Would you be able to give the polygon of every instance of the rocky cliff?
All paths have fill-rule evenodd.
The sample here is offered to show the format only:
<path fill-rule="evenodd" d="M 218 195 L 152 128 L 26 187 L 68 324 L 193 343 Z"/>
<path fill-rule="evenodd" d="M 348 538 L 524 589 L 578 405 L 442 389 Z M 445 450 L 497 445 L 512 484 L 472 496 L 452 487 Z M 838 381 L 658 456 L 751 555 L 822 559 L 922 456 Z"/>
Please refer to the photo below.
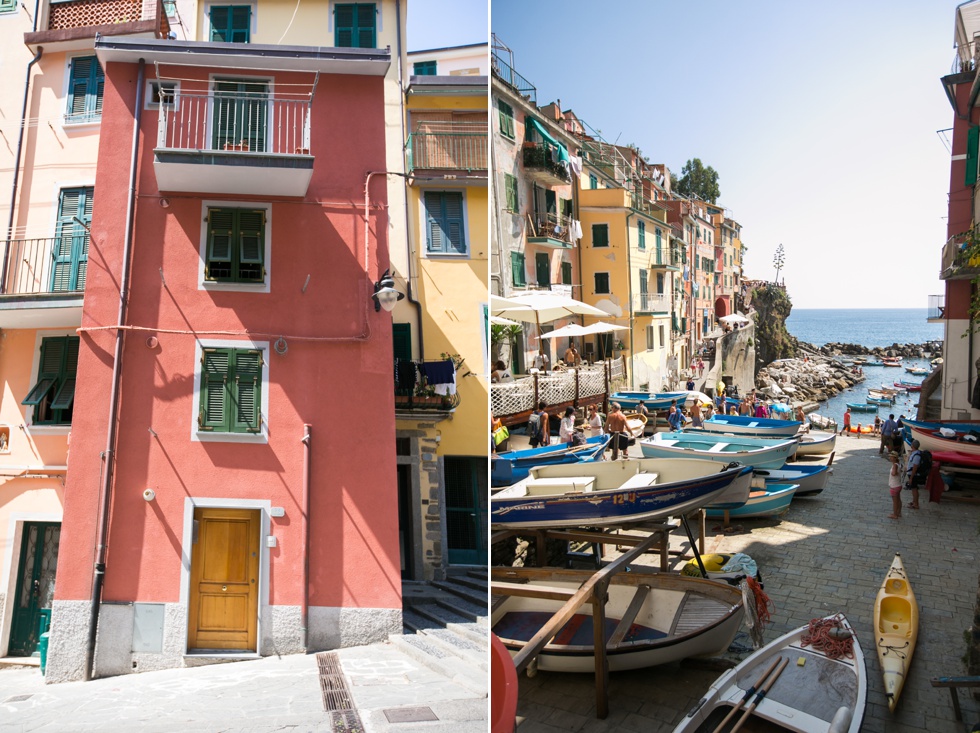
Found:
<path fill-rule="evenodd" d="M 785 323 L 792 309 L 792 303 L 785 289 L 772 283 L 768 283 L 754 289 L 751 294 L 751 303 L 756 311 L 755 320 L 756 341 L 755 345 L 756 365 L 757 370 L 778 359 L 794 357 L 796 353 L 796 342 L 787 331 Z"/>

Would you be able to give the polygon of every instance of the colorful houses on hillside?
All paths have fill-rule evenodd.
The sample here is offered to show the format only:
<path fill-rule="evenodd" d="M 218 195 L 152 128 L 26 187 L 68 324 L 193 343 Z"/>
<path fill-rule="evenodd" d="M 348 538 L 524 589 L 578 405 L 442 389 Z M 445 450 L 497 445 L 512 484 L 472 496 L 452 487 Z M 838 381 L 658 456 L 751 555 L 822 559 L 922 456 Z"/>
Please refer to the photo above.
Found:
<path fill-rule="evenodd" d="M 484 564 L 487 440 L 486 44 L 408 55 L 405 41 L 406 2 L 318 3 L 289 8 L 271 0 L 229 6 L 191 1 L 101 3 L 41 0 L 37 17 L 0 5 L 0 53 L 9 76 L 22 69 L 26 85 L 2 85 L 3 135 L 12 150 L 0 182 L 11 193 L 0 292 L 0 557 L 0 656 L 37 654 L 42 638 L 48 643 L 46 680 L 56 682 L 278 653 L 328 649 L 383 639 L 402 628 L 402 583 L 442 578 L 456 566 Z"/>

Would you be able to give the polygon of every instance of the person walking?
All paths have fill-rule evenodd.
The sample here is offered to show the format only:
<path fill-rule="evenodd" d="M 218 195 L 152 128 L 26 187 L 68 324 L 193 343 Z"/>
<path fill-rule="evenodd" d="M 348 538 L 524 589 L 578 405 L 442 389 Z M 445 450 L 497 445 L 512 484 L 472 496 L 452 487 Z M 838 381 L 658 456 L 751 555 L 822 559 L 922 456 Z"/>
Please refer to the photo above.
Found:
<path fill-rule="evenodd" d="M 605 428 L 607 432 L 612 435 L 612 460 L 617 460 L 619 456 L 620 444 L 623 439 L 628 439 L 627 426 L 627 421 L 621 410 L 621 405 L 617 402 L 612 402 L 610 408 L 610 413 L 607 419 Z M 623 457 L 628 459 L 628 446 L 623 448 Z"/>
<path fill-rule="evenodd" d="M 697 364 L 698 374 L 699 378 L 703 377 L 703 374 L 705 365 L 702 359 L 698 358 Z"/>
<path fill-rule="evenodd" d="M 575 407 L 568 406 L 560 423 L 559 434 L 559 439 L 561 443 L 570 444 L 573 436 L 575 425 Z"/>
<path fill-rule="evenodd" d="M 843 426 L 840 432 L 840 435 L 844 435 L 845 433 L 850 431 L 851 423 L 851 415 L 850 408 L 846 408 L 843 418 Z"/>
<path fill-rule="evenodd" d="M 887 517 L 891 519 L 897 519 L 901 518 L 902 499 L 901 500 L 902 480 L 901 474 L 898 462 L 898 455 L 895 451 L 890 451 L 888 457 L 890 464 L 888 483 L 889 491 L 892 501 L 892 513 Z"/>
<path fill-rule="evenodd" d="M 908 505 L 909 508 L 919 510 L 919 486 L 925 482 L 925 476 L 922 476 L 922 453 L 920 450 L 920 444 L 918 440 L 911 441 L 912 452 L 908 456 L 905 475 L 905 488 L 912 491 L 912 500 Z"/>
<path fill-rule="evenodd" d="M 881 427 L 880 440 L 879 455 L 883 454 L 886 447 L 891 451 L 894 451 L 893 438 L 897 425 L 894 414 L 889 414 L 888 418 L 884 422 Z"/>
<path fill-rule="evenodd" d="M 538 403 L 538 409 L 532 412 L 528 424 L 528 434 L 530 441 L 531 448 L 535 448 L 539 446 L 546 446 L 550 444 L 550 431 L 549 416 L 545 409 L 547 404 L 543 400 Z"/>

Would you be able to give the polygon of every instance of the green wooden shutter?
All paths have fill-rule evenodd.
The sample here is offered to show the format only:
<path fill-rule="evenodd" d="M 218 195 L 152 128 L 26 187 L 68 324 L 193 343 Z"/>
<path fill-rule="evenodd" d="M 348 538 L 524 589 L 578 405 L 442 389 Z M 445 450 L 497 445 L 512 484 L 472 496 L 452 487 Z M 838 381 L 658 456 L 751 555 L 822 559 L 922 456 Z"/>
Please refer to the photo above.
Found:
<path fill-rule="evenodd" d="M 519 211 L 519 204 L 517 182 L 517 178 L 510 174 L 505 173 L 505 184 L 506 202 L 507 210 L 516 213 Z"/>
<path fill-rule="evenodd" d="M 357 41 L 356 46 L 359 48 L 376 48 L 376 6 L 372 3 L 359 3 L 355 5 L 357 18 Z"/>
<path fill-rule="evenodd" d="M 968 133 L 965 179 L 965 185 L 973 185 L 977 182 L 978 162 L 978 150 L 980 150 L 980 127 L 971 127 Z"/>
<path fill-rule="evenodd" d="M 250 39 L 251 15 L 251 6 L 212 6 L 210 10 L 211 36 L 211 41 L 220 42 L 227 42 L 248 43 Z"/>
<path fill-rule="evenodd" d="M 96 57 L 91 56 L 72 58 L 69 82 L 67 109 L 67 117 L 69 122 L 82 122 L 96 119 L 101 115 L 104 90 L 104 73 Z"/>
<path fill-rule="evenodd" d="M 88 249 L 90 236 L 88 231 L 74 220 L 77 219 L 88 225 L 92 222 L 93 187 L 62 189 L 59 198 L 59 211 L 55 238 L 52 244 L 52 259 L 51 292 L 71 292 L 84 290 L 87 268 Z"/>
<path fill-rule="evenodd" d="M 66 339 L 62 338 L 47 338 L 42 340 L 39 364 L 38 380 L 21 403 L 24 405 L 37 406 L 56 385 L 61 372 L 65 353 Z"/>
<path fill-rule="evenodd" d="M 513 111 L 512 107 L 502 100 L 498 100 L 499 123 L 501 135 L 511 139 L 515 139 Z"/>
<path fill-rule="evenodd" d="M 412 356 L 412 332 L 410 323 L 392 323 L 393 352 L 393 356 L 396 361 L 401 360 L 411 360 Z"/>
<path fill-rule="evenodd" d="M 638 225 L 638 248 L 642 250 L 646 248 L 645 235 L 645 222 L 639 220 Z"/>
<path fill-rule="evenodd" d="M 214 85 L 215 95 L 212 141 L 213 149 L 219 150 L 228 149 L 266 152 L 268 118 L 268 87 L 266 83 L 242 82 L 231 80 L 217 80 Z"/>
<path fill-rule="evenodd" d="M 608 224 L 592 224 L 592 243 L 594 247 L 605 247 L 609 245 L 608 228 Z"/>
<path fill-rule="evenodd" d="M 233 382 L 230 394 L 234 403 L 233 414 L 234 418 L 231 427 L 232 432 L 259 432 L 261 428 L 261 383 L 263 359 L 261 350 L 235 350 L 233 354 Z"/>
<path fill-rule="evenodd" d="M 209 280 L 231 280 L 233 273 L 232 251 L 234 239 L 235 215 L 234 210 L 211 208 L 208 213 L 208 239 L 207 260 L 205 270 L 205 278 Z"/>
<path fill-rule="evenodd" d="M 265 212 L 261 210 L 255 211 L 243 210 L 238 213 L 238 223 L 240 247 L 239 256 L 238 281 L 249 282 L 264 282 L 264 269 L 263 265 L 264 251 Z"/>
<path fill-rule="evenodd" d="M 230 6 L 212 6 L 210 10 L 211 36 L 210 40 L 213 42 L 220 42 L 225 41 L 230 24 L 231 9 Z"/>
<path fill-rule="evenodd" d="M 441 195 L 433 192 L 426 192 L 424 196 L 426 214 L 427 252 L 440 253 L 447 251 L 444 233 L 440 224 L 442 205 Z"/>
<path fill-rule="evenodd" d="M 426 192 L 424 198 L 426 214 L 427 252 L 446 254 L 450 253 L 465 254 L 466 250 L 462 194 L 453 192 Z"/>
<path fill-rule="evenodd" d="M 648 272 L 645 270 L 639 270 L 639 277 L 640 293 L 645 295 L 648 291 Z"/>
<path fill-rule="evenodd" d="M 536 279 L 538 286 L 550 285 L 550 259 L 548 253 L 536 253 L 535 257 L 536 275 Z"/>
<path fill-rule="evenodd" d="M 12 11 L 18 9 L 17 0 L 0 0 L 0 12 L 7 12 Z"/>
<path fill-rule="evenodd" d="M 572 263 L 568 262 L 561 262 L 562 280 L 562 284 L 572 284 Z"/>
<path fill-rule="evenodd" d="M 512 284 L 516 287 L 521 287 L 526 285 L 525 260 L 523 253 L 517 252 L 511 252 Z"/>
<path fill-rule="evenodd" d="M 376 5 L 372 3 L 346 3 L 336 5 L 334 18 L 335 26 L 335 46 L 342 47 L 376 48 Z"/>
<path fill-rule="evenodd" d="M 463 197 L 461 193 L 450 192 L 443 194 L 444 229 L 448 234 L 448 240 L 451 250 L 458 254 L 466 254 L 465 229 L 463 211 Z"/>
<path fill-rule="evenodd" d="M 433 61 L 415 62 L 413 65 L 413 75 L 419 76 L 426 75 L 437 75 L 437 61 Z"/>
<path fill-rule="evenodd" d="M 51 404 L 52 410 L 67 410 L 72 406 L 75 393 L 75 389 L 80 341 L 79 337 L 67 337 L 64 363 L 61 375 L 61 385 L 55 394 Z"/>
<path fill-rule="evenodd" d="M 228 381 L 231 364 L 231 350 L 204 348 L 202 352 L 199 428 L 208 431 L 229 431 L 230 427 L 227 393 L 229 389 Z"/>

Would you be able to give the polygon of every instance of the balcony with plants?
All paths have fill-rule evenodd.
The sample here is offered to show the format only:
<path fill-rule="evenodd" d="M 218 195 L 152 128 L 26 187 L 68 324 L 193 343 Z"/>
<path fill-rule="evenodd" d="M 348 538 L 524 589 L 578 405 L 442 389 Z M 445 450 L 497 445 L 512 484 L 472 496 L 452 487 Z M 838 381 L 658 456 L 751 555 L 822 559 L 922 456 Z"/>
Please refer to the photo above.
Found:
<path fill-rule="evenodd" d="M 441 360 L 406 360 L 400 359 L 396 361 L 394 390 L 396 412 L 446 413 L 437 419 L 442 419 L 458 407 L 460 403 L 460 396 L 456 390 L 451 395 L 447 389 L 438 389 L 438 385 L 431 383 L 428 366 L 452 364 L 453 372 L 458 372 L 464 360 L 457 354 L 442 354 Z"/>

